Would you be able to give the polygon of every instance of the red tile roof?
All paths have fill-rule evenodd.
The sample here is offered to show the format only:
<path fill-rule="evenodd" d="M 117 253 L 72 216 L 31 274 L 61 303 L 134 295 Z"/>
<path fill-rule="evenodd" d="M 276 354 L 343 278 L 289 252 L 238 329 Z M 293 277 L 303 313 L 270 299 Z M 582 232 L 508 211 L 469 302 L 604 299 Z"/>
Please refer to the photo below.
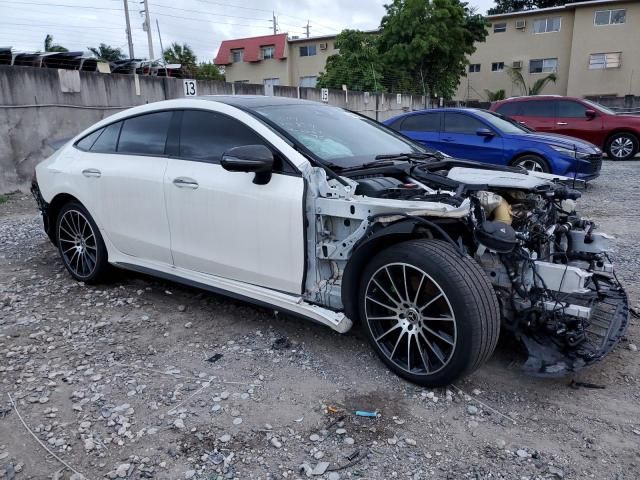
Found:
<path fill-rule="evenodd" d="M 240 39 L 226 40 L 221 43 L 218 53 L 214 61 L 215 65 L 227 65 L 232 63 L 231 54 L 231 50 L 240 49 L 244 49 L 244 62 L 256 62 L 262 60 L 261 51 L 261 46 L 275 46 L 275 59 L 281 59 L 286 58 L 286 52 L 287 32 L 282 34 L 270 35 Z"/>

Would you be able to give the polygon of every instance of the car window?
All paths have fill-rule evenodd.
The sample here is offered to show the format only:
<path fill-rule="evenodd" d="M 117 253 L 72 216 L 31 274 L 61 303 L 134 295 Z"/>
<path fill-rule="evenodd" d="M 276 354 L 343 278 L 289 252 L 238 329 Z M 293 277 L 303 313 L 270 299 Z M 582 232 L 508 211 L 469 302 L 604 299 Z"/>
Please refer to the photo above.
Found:
<path fill-rule="evenodd" d="M 97 139 L 103 132 L 104 128 L 97 130 L 86 136 L 82 139 L 76 143 L 76 147 L 82 150 L 86 151 L 90 150 L 93 145 Z"/>
<path fill-rule="evenodd" d="M 573 101 L 559 101 L 558 104 L 558 117 L 571 118 L 586 118 L 586 113 L 585 115 L 586 108 L 583 104 Z"/>
<path fill-rule="evenodd" d="M 405 118 L 400 129 L 404 131 L 434 132 L 438 132 L 440 128 L 440 113 L 428 113 L 411 115 Z"/>
<path fill-rule="evenodd" d="M 521 114 L 519 106 L 520 106 L 520 102 L 511 102 L 500 105 L 498 108 L 497 106 L 496 112 L 506 116 L 516 116 Z"/>
<path fill-rule="evenodd" d="M 520 115 L 524 116 L 535 117 L 546 117 L 551 118 L 555 117 L 555 106 L 553 101 L 535 100 L 537 101 L 526 101 L 521 103 L 521 111 Z"/>
<path fill-rule="evenodd" d="M 183 116 L 180 131 L 180 157 L 194 160 L 212 162 L 219 162 L 224 152 L 231 148 L 248 145 L 266 144 L 262 138 L 243 123 L 231 117 L 213 112 L 193 110 L 185 110 Z"/>
<path fill-rule="evenodd" d="M 117 150 L 120 153 L 124 153 L 148 155 L 163 155 L 165 151 L 165 147 L 170 122 L 173 112 L 167 111 L 163 112 L 157 112 L 133 117 L 125 120 L 121 132 Z"/>
<path fill-rule="evenodd" d="M 483 128 L 487 128 L 485 124 L 471 116 L 462 113 L 450 112 L 445 112 L 444 132 L 448 133 L 471 134 L 476 134 L 477 130 Z"/>
<path fill-rule="evenodd" d="M 104 128 L 104 130 L 92 146 L 90 151 L 100 153 L 115 153 L 122 124 L 122 122 L 117 122 Z"/>

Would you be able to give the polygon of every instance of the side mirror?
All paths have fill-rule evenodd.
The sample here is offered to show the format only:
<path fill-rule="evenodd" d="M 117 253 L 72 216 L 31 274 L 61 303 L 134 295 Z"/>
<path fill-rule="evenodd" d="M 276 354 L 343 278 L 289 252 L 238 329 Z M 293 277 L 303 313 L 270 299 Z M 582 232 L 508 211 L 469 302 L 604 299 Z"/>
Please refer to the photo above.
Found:
<path fill-rule="evenodd" d="M 476 135 L 489 138 L 490 137 L 494 137 L 495 135 L 495 133 L 491 130 L 487 128 L 481 128 L 476 131 Z"/>
<path fill-rule="evenodd" d="M 226 151 L 222 156 L 221 165 L 225 170 L 235 172 L 255 172 L 255 177 L 253 183 L 260 185 L 266 184 L 270 181 L 272 173 L 274 161 L 273 155 L 270 149 L 263 145 L 247 145 L 232 148 Z"/>
<path fill-rule="evenodd" d="M 596 117 L 597 114 L 595 110 L 591 109 L 587 109 L 586 111 L 585 109 L 585 115 L 587 118 L 587 119 L 591 120 Z"/>

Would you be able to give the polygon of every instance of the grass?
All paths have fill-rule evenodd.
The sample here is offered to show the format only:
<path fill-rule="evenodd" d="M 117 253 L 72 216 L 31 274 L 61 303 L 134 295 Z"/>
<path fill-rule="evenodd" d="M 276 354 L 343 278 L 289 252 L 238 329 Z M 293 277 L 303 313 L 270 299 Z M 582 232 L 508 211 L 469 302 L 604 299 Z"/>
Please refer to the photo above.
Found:
<path fill-rule="evenodd" d="M 7 195 L 2 194 L 1 196 L 0 194 L 0 205 L 4 204 L 4 203 L 8 202 L 9 199 Z"/>

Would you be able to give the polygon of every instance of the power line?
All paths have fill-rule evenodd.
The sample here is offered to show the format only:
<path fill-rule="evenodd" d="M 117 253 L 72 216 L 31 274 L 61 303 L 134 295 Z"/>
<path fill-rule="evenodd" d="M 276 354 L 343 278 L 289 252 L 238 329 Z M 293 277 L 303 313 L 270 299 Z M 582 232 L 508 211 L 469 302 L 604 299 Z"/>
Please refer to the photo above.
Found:
<path fill-rule="evenodd" d="M 4 3 L 13 3 L 21 5 L 26 5 L 49 6 L 61 7 L 70 8 L 79 8 L 97 10 L 123 11 L 123 9 L 121 8 L 98 7 L 92 6 L 80 5 L 58 4 L 46 3 L 14 1 L 15 0 L 3 0 Z"/>

